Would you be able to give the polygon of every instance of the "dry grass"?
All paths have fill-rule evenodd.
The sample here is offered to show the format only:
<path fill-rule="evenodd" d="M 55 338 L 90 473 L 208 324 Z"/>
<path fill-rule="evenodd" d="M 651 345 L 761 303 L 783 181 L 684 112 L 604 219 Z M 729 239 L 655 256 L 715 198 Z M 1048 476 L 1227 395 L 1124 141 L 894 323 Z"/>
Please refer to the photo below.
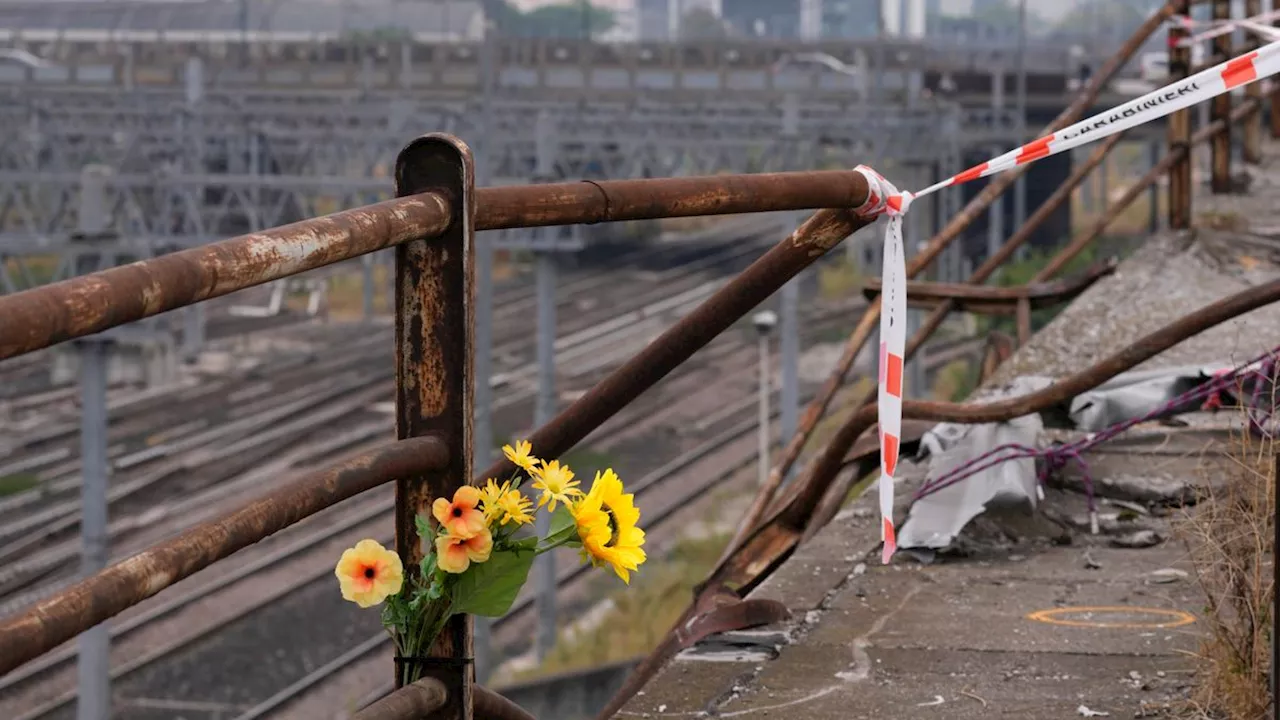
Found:
<path fill-rule="evenodd" d="M 1186 538 L 1199 583 L 1206 597 L 1205 622 L 1208 631 L 1199 651 L 1201 669 L 1194 699 L 1204 716 L 1226 720 L 1261 720 L 1268 717 L 1271 644 L 1274 631 L 1274 581 L 1275 495 L 1277 460 L 1275 442 L 1241 432 L 1232 438 L 1234 467 L 1226 481 L 1211 484 L 1194 507 L 1188 510 L 1179 528 Z"/>
<path fill-rule="evenodd" d="M 1194 225 L 1198 227 L 1231 232 L 1240 232 L 1247 231 L 1249 227 L 1248 220 L 1238 214 L 1230 212 L 1213 212 L 1202 212 L 1197 215 Z"/>

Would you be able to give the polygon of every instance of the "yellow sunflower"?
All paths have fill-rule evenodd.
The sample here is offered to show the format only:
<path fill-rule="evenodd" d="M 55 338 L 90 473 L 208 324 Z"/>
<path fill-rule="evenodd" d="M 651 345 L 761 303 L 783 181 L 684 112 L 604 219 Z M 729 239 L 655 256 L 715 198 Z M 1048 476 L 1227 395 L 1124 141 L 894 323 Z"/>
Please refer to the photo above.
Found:
<path fill-rule="evenodd" d="M 610 468 L 601 473 L 597 472 L 590 493 L 570 506 L 583 547 L 583 557 L 597 567 L 608 565 L 628 585 L 630 574 L 645 562 L 644 533 L 637 525 L 640 515 L 632 494 L 625 493 L 621 481 Z"/>
<path fill-rule="evenodd" d="M 542 492 L 536 506 L 548 505 L 548 512 L 554 512 L 558 501 L 570 506 L 576 497 L 580 497 L 583 493 L 578 488 L 579 482 L 573 479 L 575 474 L 567 465 L 561 466 L 558 461 L 542 461 L 542 466 L 532 487 Z"/>

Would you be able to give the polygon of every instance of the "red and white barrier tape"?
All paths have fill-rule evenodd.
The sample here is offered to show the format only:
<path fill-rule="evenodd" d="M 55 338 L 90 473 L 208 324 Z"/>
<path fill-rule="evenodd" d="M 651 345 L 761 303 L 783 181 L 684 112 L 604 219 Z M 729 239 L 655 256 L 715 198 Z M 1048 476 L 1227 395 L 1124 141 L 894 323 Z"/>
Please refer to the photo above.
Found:
<path fill-rule="evenodd" d="M 1189 31 L 1206 27 L 1211 29 L 1178 40 L 1173 47 L 1192 47 L 1208 40 L 1234 32 L 1236 29 L 1244 27 L 1269 37 L 1275 38 L 1276 35 L 1260 31 L 1256 28 L 1262 23 L 1271 22 L 1280 19 L 1280 10 L 1273 10 L 1268 12 L 1242 20 L 1236 20 L 1200 22 L 1186 16 L 1173 16 L 1170 21 L 1181 26 Z M 1277 30 L 1269 27 L 1268 30 Z"/>
<path fill-rule="evenodd" d="M 869 200 L 854 212 L 865 218 L 888 217 L 884 241 L 880 330 L 878 411 L 881 452 L 881 470 L 879 493 L 884 545 L 882 561 L 887 564 L 897 548 L 893 518 L 894 476 L 898 465 L 901 430 L 907 304 L 905 259 L 902 219 L 913 200 L 945 188 L 1001 172 L 1096 141 L 1164 116 L 1280 72 L 1280 42 L 1275 42 L 1162 88 L 1015 149 L 915 193 L 900 190 L 873 169 L 862 165 L 854 169 L 868 179 Z M 1280 30 L 1259 25 L 1253 30 L 1280 35 Z"/>

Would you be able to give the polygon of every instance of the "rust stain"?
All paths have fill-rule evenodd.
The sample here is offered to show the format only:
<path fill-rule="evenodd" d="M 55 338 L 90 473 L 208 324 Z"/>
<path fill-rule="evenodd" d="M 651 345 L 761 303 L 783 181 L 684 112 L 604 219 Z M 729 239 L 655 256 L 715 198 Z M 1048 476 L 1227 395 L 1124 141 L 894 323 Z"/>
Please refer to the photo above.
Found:
<path fill-rule="evenodd" d="M 409 250 L 412 255 L 411 267 L 420 268 L 421 275 L 416 282 L 409 282 L 414 291 L 411 308 L 413 320 L 412 331 L 417 337 L 405 338 L 409 345 L 404 349 L 409 353 L 412 380 L 416 386 L 416 394 L 422 415 L 435 416 L 444 412 L 448 402 L 448 393 L 444 381 L 446 376 L 445 345 L 442 335 L 445 331 L 438 320 L 446 314 L 447 308 L 440 304 L 446 296 L 444 269 L 447 263 L 447 253 L 438 249 L 433 253 L 424 245 L 415 245 Z"/>

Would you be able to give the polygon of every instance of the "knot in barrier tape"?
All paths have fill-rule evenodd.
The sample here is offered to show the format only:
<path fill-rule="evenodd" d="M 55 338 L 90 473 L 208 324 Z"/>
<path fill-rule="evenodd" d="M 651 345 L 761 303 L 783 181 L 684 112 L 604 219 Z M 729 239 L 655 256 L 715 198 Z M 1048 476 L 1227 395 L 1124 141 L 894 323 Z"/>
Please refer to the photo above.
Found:
<path fill-rule="evenodd" d="M 868 185 L 868 198 L 864 204 L 853 210 L 855 214 L 864 219 L 875 219 L 884 214 L 890 217 L 900 216 L 906 213 L 914 197 L 912 193 L 900 190 L 875 170 L 865 165 L 859 165 L 853 170 L 866 178 Z"/>

